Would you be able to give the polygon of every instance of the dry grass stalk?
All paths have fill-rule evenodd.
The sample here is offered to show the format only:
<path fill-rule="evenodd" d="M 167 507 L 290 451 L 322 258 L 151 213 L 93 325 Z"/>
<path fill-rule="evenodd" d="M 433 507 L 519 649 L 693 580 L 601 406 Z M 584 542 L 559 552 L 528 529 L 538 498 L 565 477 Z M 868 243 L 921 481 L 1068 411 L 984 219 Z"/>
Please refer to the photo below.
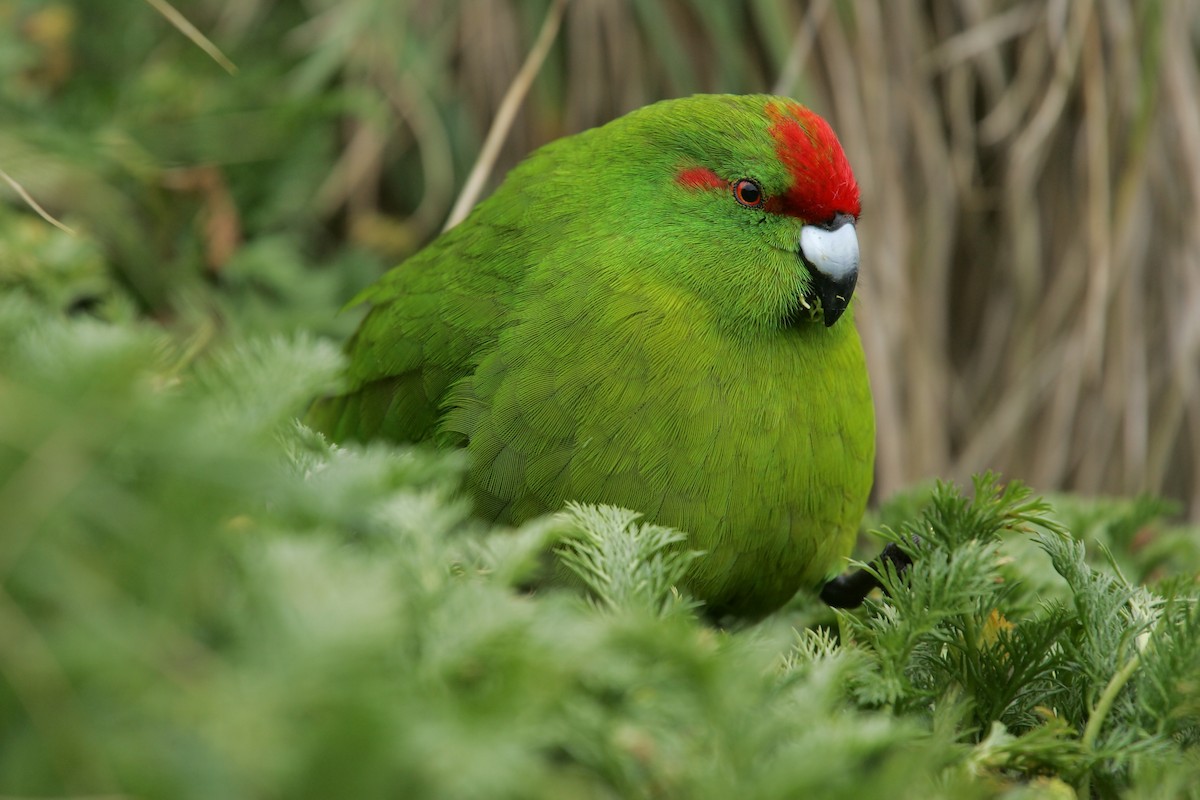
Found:
<path fill-rule="evenodd" d="M 556 37 L 567 5 L 567 0 L 554 0 L 547 14 L 537 38 L 520 70 L 507 91 L 479 155 L 456 202 L 451 210 L 443 230 L 449 229 L 465 218 L 478 199 L 493 168 L 502 145 L 517 113 L 518 108 L 528 91 Z"/>

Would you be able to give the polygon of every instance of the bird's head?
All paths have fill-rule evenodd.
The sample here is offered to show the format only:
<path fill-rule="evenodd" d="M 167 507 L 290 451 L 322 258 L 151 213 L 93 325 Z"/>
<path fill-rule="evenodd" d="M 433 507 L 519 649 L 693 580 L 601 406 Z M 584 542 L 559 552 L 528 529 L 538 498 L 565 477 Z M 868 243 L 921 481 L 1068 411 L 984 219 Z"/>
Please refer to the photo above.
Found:
<path fill-rule="evenodd" d="M 617 174 L 618 202 L 625 204 L 618 240 L 610 243 L 639 259 L 639 268 L 664 272 L 663 277 L 700 295 L 727 323 L 756 329 L 806 326 L 818 321 L 832 327 L 846 311 L 856 284 L 860 257 L 855 225 L 860 212 L 859 190 L 841 146 L 829 125 L 811 110 L 789 99 L 767 96 L 704 95 L 653 104 L 593 133 L 593 156 L 610 179 Z M 648 202 L 652 213 L 642 214 L 636 206 Z"/>

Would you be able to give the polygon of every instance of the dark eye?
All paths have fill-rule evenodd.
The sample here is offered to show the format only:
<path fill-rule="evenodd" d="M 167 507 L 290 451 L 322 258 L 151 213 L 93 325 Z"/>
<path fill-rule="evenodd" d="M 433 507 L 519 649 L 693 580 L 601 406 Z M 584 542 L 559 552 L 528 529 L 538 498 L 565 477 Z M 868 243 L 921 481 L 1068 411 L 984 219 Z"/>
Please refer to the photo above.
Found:
<path fill-rule="evenodd" d="M 754 208 L 762 206 L 764 201 L 763 193 L 758 183 L 749 179 L 741 179 L 734 184 L 733 189 L 734 196 L 738 203 L 744 206 Z"/>

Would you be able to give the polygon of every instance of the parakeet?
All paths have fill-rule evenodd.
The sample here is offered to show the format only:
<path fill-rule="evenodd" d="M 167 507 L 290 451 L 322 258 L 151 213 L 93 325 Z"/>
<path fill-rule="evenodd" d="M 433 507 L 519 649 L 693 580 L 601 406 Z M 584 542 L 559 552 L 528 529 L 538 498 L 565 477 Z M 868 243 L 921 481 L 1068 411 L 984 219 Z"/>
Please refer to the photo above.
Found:
<path fill-rule="evenodd" d="M 686 531 L 688 548 L 703 551 L 687 575 L 686 588 L 714 616 L 760 617 L 782 606 L 801 587 L 815 588 L 839 569 L 853 542 L 873 479 L 874 415 L 863 351 L 854 325 L 852 296 L 858 274 L 860 193 L 839 141 L 823 118 L 792 100 L 769 96 L 702 95 L 650 104 L 598 128 L 549 143 L 526 158 L 472 214 L 356 297 L 371 308 L 348 344 L 347 391 L 315 403 L 308 420 L 336 440 L 434 441 L 468 449 L 470 490 L 479 516 L 513 524 L 560 508 L 566 500 L 617 505 L 643 512 L 648 521 Z"/>

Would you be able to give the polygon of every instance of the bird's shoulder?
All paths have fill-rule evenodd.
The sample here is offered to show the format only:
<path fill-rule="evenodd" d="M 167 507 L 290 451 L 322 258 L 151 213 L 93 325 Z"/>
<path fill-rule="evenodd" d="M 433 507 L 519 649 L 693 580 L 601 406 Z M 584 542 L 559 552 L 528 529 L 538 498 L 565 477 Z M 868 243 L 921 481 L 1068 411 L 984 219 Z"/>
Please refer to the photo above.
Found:
<path fill-rule="evenodd" d="M 430 437 L 440 402 L 451 383 L 472 371 L 482 349 L 495 339 L 509 314 L 516 288 L 527 270 L 520 249 L 504 244 L 519 234 L 501 214 L 452 229 L 361 292 L 347 306 L 367 305 L 366 315 L 345 347 L 347 361 L 342 394 L 317 401 L 308 419 L 335 438 L 365 440 L 378 436 L 398 441 L 416 441 Z"/>

